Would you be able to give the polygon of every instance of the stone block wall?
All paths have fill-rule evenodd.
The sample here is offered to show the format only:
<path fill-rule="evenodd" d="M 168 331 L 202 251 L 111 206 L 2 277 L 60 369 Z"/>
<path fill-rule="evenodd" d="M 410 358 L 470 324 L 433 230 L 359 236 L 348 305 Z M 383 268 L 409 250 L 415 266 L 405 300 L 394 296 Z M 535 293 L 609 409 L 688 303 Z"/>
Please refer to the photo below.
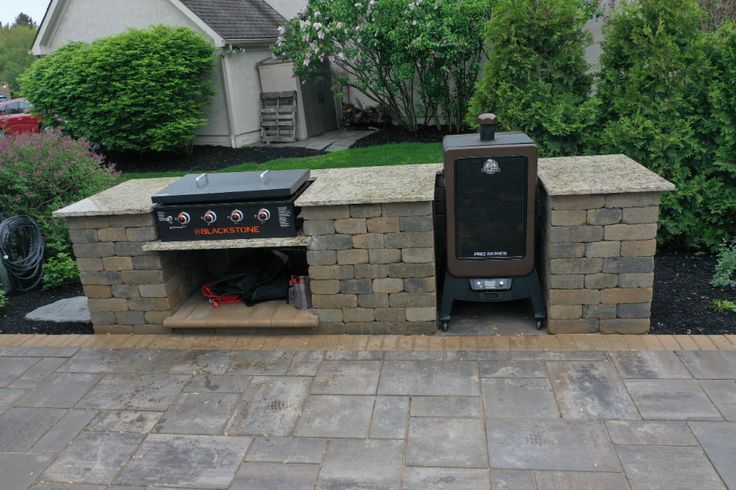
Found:
<path fill-rule="evenodd" d="M 319 332 L 324 333 L 406 334 L 435 333 L 437 326 L 433 202 L 402 203 L 351 205 L 302 208 L 301 215 L 304 219 L 303 232 L 313 238 L 307 251 L 313 306 L 320 319 Z"/>
<path fill-rule="evenodd" d="M 598 195 L 545 196 L 545 216 L 543 230 L 543 278 L 547 302 L 549 333 L 645 333 L 649 331 L 659 206 L 659 193 L 638 193 Z"/>
<path fill-rule="evenodd" d="M 196 252 L 169 252 L 159 253 L 142 251 L 142 245 L 149 241 L 158 239 L 151 212 L 140 215 L 125 215 L 66 218 L 85 294 L 88 298 L 93 326 L 96 333 L 169 333 L 162 326 L 163 320 L 201 284 L 205 271 L 202 259 L 198 260 Z"/>

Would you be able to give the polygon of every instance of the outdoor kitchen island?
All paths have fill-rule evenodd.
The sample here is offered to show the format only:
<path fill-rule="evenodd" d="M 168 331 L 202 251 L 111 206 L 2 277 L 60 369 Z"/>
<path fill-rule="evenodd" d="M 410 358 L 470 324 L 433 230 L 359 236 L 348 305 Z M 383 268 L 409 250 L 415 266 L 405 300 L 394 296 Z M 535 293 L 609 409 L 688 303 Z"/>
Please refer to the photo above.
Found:
<path fill-rule="evenodd" d="M 203 328 L 213 331 L 275 332 L 433 334 L 437 331 L 437 283 L 444 231 L 444 191 L 440 164 L 412 165 L 318 170 L 311 171 L 312 185 L 295 201 L 304 221 L 302 230 L 296 237 L 159 242 L 150 197 L 177 179 L 131 180 L 54 213 L 67 222 L 96 333 L 170 333 L 172 329 Z M 659 194 L 674 187 L 624 155 L 539 159 L 542 246 L 537 260 L 547 304 L 549 332 L 611 332 L 642 333 L 648 331 Z M 250 248 L 292 248 L 303 250 L 310 270 L 312 310 L 298 310 L 284 304 L 253 307 L 237 324 L 218 317 L 220 310 L 205 305 L 212 314 L 197 324 L 176 324 L 177 314 L 199 299 L 198 289 L 208 276 L 222 272 L 233 255 Z"/>

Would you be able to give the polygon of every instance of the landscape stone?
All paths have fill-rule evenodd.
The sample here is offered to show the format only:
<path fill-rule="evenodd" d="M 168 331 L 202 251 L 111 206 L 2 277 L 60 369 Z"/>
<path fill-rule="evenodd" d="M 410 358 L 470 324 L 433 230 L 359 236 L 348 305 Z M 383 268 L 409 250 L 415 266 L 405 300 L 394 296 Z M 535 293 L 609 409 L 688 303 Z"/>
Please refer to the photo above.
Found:
<path fill-rule="evenodd" d="M 252 440 L 247 437 L 236 437 L 189 435 L 173 435 L 156 434 L 148 436 L 115 482 L 124 485 L 140 485 L 206 488 L 228 488 Z"/>
<path fill-rule="evenodd" d="M 601 422 L 595 421 L 548 419 L 505 419 L 490 418 L 487 423 L 488 438 L 491 467 L 510 469 L 561 470 L 580 471 L 620 471 L 620 467 Z"/>
<path fill-rule="evenodd" d="M 641 446 L 616 446 L 617 452 L 633 490 L 722 490 L 726 489 L 718 476 L 700 448 L 689 447 Z"/>
<path fill-rule="evenodd" d="M 89 323 L 91 319 L 86 296 L 78 296 L 69 298 L 62 299 L 55 302 L 35 309 L 25 315 L 25 320 L 34 321 L 60 323 Z"/>

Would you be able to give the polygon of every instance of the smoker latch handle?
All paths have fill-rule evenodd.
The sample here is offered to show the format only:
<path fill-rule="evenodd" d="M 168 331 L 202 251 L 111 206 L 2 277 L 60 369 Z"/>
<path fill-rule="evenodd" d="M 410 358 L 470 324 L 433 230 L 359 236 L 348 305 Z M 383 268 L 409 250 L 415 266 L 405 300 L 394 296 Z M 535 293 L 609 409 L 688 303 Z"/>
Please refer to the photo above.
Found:
<path fill-rule="evenodd" d="M 270 174 L 269 176 L 270 170 L 264 170 L 259 176 L 262 183 L 262 184 L 266 184 L 270 179 Z"/>

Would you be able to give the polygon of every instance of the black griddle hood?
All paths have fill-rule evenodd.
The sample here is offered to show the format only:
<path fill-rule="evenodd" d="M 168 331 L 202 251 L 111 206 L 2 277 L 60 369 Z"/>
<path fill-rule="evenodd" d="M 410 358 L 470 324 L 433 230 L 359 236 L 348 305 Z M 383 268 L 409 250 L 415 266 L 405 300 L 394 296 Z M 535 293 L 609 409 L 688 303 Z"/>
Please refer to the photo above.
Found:
<path fill-rule="evenodd" d="M 299 189 L 309 178 L 310 174 L 309 170 L 303 169 L 281 170 L 248 172 L 191 174 L 183 176 L 177 181 L 163 189 L 151 197 L 152 203 L 171 204 L 228 202 L 237 202 L 255 200 L 274 200 L 288 198 L 295 194 Z"/>

